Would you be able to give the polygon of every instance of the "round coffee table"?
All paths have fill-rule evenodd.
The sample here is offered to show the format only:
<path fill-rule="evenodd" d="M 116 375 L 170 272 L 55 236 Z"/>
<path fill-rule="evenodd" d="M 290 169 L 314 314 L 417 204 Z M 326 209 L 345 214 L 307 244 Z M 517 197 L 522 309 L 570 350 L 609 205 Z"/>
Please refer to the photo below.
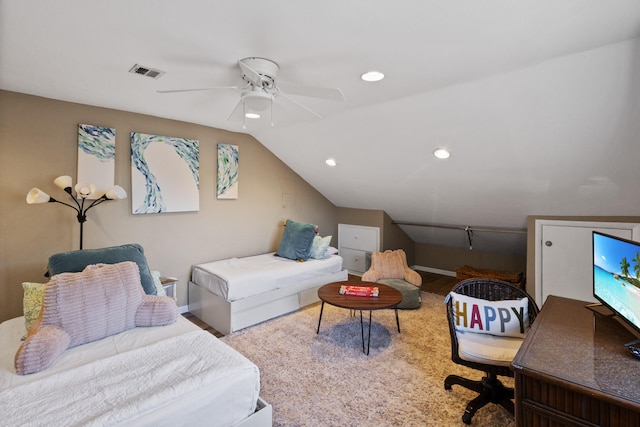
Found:
<path fill-rule="evenodd" d="M 372 311 L 375 310 L 394 308 L 398 332 L 400 333 L 400 327 L 397 307 L 402 300 L 402 294 L 397 290 L 389 286 L 373 282 L 352 280 L 348 281 L 335 282 L 324 285 L 318 289 L 318 296 L 322 302 L 317 331 L 319 333 L 322 316 L 325 303 L 335 306 L 352 310 L 360 310 L 360 318 L 363 352 L 368 355 L 371 335 L 371 327 Z M 344 295 L 339 293 L 340 289 L 342 285 L 351 286 L 371 286 L 378 287 L 379 293 L 378 297 L 368 296 L 364 296 Z M 369 319 L 367 347 L 365 352 L 363 319 L 362 310 L 369 310 Z"/>

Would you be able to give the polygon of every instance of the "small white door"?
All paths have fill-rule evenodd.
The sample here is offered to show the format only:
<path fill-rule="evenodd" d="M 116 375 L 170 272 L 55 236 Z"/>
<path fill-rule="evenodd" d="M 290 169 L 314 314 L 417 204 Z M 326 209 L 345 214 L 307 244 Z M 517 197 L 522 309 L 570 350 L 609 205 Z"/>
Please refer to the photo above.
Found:
<path fill-rule="evenodd" d="M 541 284 L 540 288 L 541 300 L 536 298 L 538 305 L 543 304 L 548 295 L 553 295 L 591 302 L 598 302 L 593 296 L 592 287 L 593 262 L 592 257 L 592 231 L 598 231 L 611 235 L 628 239 L 632 239 L 632 229 L 635 224 L 628 224 L 626 229 L 622 228 L 594 227 L 579 225 L 541 225 L 541 239 L 538 243 L 541 247 Z"/>

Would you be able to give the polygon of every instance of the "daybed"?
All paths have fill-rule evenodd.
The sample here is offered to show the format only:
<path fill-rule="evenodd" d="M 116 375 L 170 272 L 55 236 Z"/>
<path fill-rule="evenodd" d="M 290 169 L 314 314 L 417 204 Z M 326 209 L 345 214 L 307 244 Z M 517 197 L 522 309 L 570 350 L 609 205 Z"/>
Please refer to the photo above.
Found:
<path fill-rule="evenodd" d="M 189 311 L 215 329 L 225 335 L 281 315 L 291 312 L 318 301 L 317 291 L 320 286 L 331 282 L 347 280 L 348 272 L 342 269 L 342 258 L 336 254 L 328 255 L 322 259 L 309 259 L 303 262 L 276 256 L 274 252 L 255 256 L 240 258 L 234 258 L 195 265 L 192 271 L 192 277 L 189 283 Z"/>
<path fill-rule="evenodd" d="M 189 311 L 215 329 L 225 335 L 270 319 L 296 310 L 319 300 L 317 293 L 318 287 L 331 282 L 347 280 L 348 276 L 347 270 L 342 269 L 343 260 L 330 245 L 332 235 L 321 237 L 318 233 L 318 227 L 313 224 L 303 223 L 288 219 L 284 224 L 284 230 L 276 252 L 241 258 L 234 258 L 195 265 L 192 270 L 192 276 L 189 285 Z"/>
<path fill-rule="evenodd" d="M 180 316 L 173 325 L 147 328 L 134 328 L 116 335 L 66 350 L 48 369 L 29 375 L 17 375 L 14 366 L 14 356 L 25 332 L 23 316 L 0 323 L 0 402 L 1 424 L 14 425 L 120 425 L 261 426 L 271 426 L 271 407 L 259 398 L 260 380 L 258 368 L 241 354 Z"/>
<path fill-rule="evenodd" d="M 259 398 L 260 374 L 257 366 L 233 349 L 179 315 L 174 300 L 165 296 L 149 295 L 159 283 L 145 289 L 140 277 L 149 274 L 142 249 L 138 244 L 63 254 L 64 262 L 57 265 L 50 258 L 49 271 L 64 269 L 81 270 L 54 273 L 47 284 L 24 283 L 25 316 L 0 323 L 0 404 L 1 422 L 10 425 L 163 425 L 271 426 L 271 407 Z M 131 252 L 139 256 L 136 262 L 119 260 Z M 87 259 L 94 263 L 97 258 L 113 261 L 81 266 Z"/>

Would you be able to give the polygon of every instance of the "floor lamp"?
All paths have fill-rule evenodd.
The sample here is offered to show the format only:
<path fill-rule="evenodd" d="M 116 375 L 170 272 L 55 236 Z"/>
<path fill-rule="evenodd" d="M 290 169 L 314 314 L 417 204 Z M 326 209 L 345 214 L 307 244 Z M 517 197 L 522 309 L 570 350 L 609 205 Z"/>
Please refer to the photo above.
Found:
<path fill-rule="evenodd" d="M 90 183 L 80 183 L 76 184 L 75 189 L 76 196 L 73 195 L 72 180 L 71 176 L 60 176 L 54 180 L 54 184 L 69 194 L 75 205 L 62 202 L 53 198 L 38 188 L 32 188 L 28 193 L 26 199 L 28 204 L 46 203 L 50 202 L 59 203 L 75 210 L 77 214 L 77 219 L 80 225 L 80 249 L 83 249 L 83 225 L 86 220 L 86 213 L 92 208 L 108 200 L 117 200 L 126 198 L 128 193 L 120 186 L 116 185 L 110 189 L 104 194 L 97 198 L 93 199 L 96 189 L 94 185 Z M 85 203 L 87 199 L 92 200 L 90 204 L 85 208 Z"/>

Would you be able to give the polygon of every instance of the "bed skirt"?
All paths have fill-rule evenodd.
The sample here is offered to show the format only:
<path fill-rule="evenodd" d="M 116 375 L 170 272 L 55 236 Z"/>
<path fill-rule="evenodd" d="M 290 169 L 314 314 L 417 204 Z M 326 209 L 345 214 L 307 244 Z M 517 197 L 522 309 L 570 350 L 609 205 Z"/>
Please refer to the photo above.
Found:
<path fill-rule="evenodd" d="M 299 309 L 310 304 L 320 301 L 317 294 L 318 288 L 327 283 L 347 280 L 348 276 L 347 270 L 342 270 L 338 272 L 304 280 L 294 286 L 290 286 L 269 291 L 234 301 L 228 301 L 191 281 L 189 283 L 189 312 L 200 319 L 219 332 L 225 335 Z"/>

